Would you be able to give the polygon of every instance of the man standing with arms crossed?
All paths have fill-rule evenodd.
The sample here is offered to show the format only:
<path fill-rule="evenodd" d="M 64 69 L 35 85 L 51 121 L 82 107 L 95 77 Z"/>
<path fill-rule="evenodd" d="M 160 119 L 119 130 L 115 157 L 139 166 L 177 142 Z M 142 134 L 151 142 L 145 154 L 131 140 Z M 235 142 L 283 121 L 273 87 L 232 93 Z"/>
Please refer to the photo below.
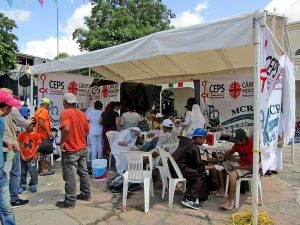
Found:
<path fill-rule="evenodd" d="M 64 96 L 63 105 L 65 109 L 61 114 L 60 126 L 61 134 L 61 141 L 60 145 L 62 154 L 62 161 L 61 159 L 62 166 L 63 178 L 65 182 L 65 200 L 56 202 L 56 206 L 62 208 L 75 208 L 76 199 L 79 200 L 89 201 L 91 197 L 90 188 L 89 177 L 87 168 L 87 164 L 86 160 L 87 152 L 86 145 L 87 147 L 86 139 L 89 129 L 88 121 L 86 115 L 82 112 L 76 109 L 76 96 L 71 93 L 66 93 Z M 80 194 L 76 195 L 77 177 L 77 173 L 80 178 Z"/>

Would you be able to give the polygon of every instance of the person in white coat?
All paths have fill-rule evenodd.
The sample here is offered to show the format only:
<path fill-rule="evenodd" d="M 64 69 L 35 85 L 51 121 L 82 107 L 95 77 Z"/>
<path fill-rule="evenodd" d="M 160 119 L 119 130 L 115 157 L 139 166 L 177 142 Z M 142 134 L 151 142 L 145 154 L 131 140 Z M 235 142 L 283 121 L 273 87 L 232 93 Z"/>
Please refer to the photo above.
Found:
<path fill-rule="evenodd" d="M 103 127 L 100 123 L 100 120 L 102 112 L 103 105 L 101 101 L 97 100 L 94 104 L 94 109 L 92 109 L 88 112 L 87 117 L 90 125 L 89 138 L 91 145 L 92 155 L 92 159 L 99 159 L 103 158 L 103 148 L 102 131 Z"/>
<path fill-rule="evenodd" d="M 132 127 L 128 129 L 126 129 L 120 132 L 113 143 L 112 152 L 113 155 L 115 159 L 115 164 L 117 172 L 120 173 L 122 168 L 121 167 L 121 160 L 120 156 L 121 152 L 127 152 L 133 150 L 138 150 L 138 149 L 135 145 L 137 138 L 140 134 L 140 129 L 137 127 Z"/>
<path fill-rule="evenodd" d="M 193 133 L 195 129 L 200 128 L 204 128 L 205 124 L 205 119 L 200 109 L 199 105 L 195 104 L 189 105 L 189 104 L 186 106 L 187 110 L 185 116 L 185 121 L 182 127 L 181 134 L 182 136 L 184 131 L 188 137 Z"/>

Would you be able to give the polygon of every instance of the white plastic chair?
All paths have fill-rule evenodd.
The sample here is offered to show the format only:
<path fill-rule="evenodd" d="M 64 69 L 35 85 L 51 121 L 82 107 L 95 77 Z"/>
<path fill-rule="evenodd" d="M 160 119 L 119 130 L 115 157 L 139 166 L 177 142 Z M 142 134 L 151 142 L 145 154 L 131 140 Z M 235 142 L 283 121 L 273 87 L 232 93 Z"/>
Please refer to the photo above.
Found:
<path fill-rule="evenodd" d="M 149 212 L 149 201 L 150 191 L 153 198 L 154 196 L 153 184 L 152 177 L 152 168 L 153 164 L 152 157 L 151 153 L 132 151 L 130 152 L 121 152 L 121 167 L 123 172 L 123 168 L 126 168 L 124 164 L 126 163 L 127 165 L 127 170 L 123 174 L 124 179 L 123 184 L 123 203 L 122 210 L 124 213 L 127 209 L 126 202 L 127 201 L 128 183 L 144 183 L 144 198 L 145 212 Z M 149 159 L 149 169 L 144 171 L 143 166 L 143 158 L 146 157 Z"/>
<path fill-rule="evenodd" d="M 186 179 L 184 178 L 183 177 L 181 172 L 171 154 L 159 148 L 159 153 L 162 161 L 165 174 L 169 181 L 169 189 L 168 187 L 169 195 L 169 207 L 171 208 L 173 205 L 174 191 L 175 193 L 176 184 L 181 181 L 183 186 L 182 189 L 183 194 L 186 190 Z M 169 167 L 168 161 L 170 161 L 176 173 L 178 178 L 172 178 Z M 163 186 L 164 190 L 166 189 Z"/>
<path fill-rule="evenodd" d="M 164 196 L 167 185 L 168 184 L 167 177 L 165 174 L 165 172 L 163 166 L 159 165 L 160 159 L 161 159 L 160 156 L 158 156 L 154 159 L 153 164 L 153 170 L 156 169 L 158 169 L 160 174 L 160 177 L 162 181 L 163 186 L 162 193 L 162 199 L 164 199 Z M 149 163 L 147 166 L 149 167 Z"/>
<path fill-rule="evenodd" d="M 106 133 L 107 138 L 111 149 L 109 156 L 109 171 L 111 168 L 111 163 L 112 155 L 112 151 L 113 143 L 116 137 L 119 132 L 117 131 L 110 131 Z"/>
<path fill-rule="evenodd" d="M 248 177 L 243 177 L 238 179 L 237 182 L 236 190 L 235 201 L 235 208 L 239 208 L 240 196 L 240 190 L 241 182 L 244 181 L 248 181 L 250 188 L 250 193 L 252 193 L 252 184 L 251 186 L 252 180 L 252 175 L 250 174 L 246 176 Z M 262 191 L 261 178 L 259 178 L 258 188 L 259 200 L 259 205 L 263 205 L 262 195 Z M 228 193 L 229 183 L 229 176 L 228 174 L 226 178 L 226 182 L 225 195 L 229 194 Z"/>

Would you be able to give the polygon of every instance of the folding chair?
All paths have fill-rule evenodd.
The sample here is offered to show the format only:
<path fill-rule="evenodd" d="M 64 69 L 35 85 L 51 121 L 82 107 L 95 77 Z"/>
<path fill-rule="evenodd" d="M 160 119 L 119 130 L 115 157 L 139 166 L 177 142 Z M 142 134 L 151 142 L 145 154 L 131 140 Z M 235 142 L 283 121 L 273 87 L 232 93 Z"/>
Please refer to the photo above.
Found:
<path fill-rule="evenodd" d="M 171 154 L 159 148 L 159 152 L 162 162 L 165 173 L 166 176 L 169 181 L 169 203 L 169 207 L 171 208 L 173 204 L 174 193 L 175 191 L 176 185 L 178 182 L 182 182 L 183 186 L 182 190 L 183 194 L 186 190 L 186 179 L 184 178 L 183 177 L 181 172 Z M 168 161 L 170 161 L 176 173 L 178 178 L 172 178 L 171 174 L 170 173 Z"/>
<path fill-rule="evenodd" d="M 152 163 L 153 165 L 152 157 L 151 153 L 132 151 L 130 152 L 121 152 L 121 167 L 123 172 L 125 168 L 126 170 L 123 174 L 124 181 L 123 182 L 123 203 L 122 210 L 124 213 L 127 209 L 126 202 L 127 201 L 128 183 L 144 183 L 144 198 L 145 212 L 149 212 L 149 201 L 150 191 L 153 198 L 154 196 L 153 184 L 152 177 Z M 143 167 L 143 160 L 146 156 L 149 160 L 149 169 L 144 170 Z M 127 168 L 124 166 L 127 165 Z"/>
<path fill-rule="evenodd" d="M 117 131 L 110 131 L 106 133 L 107 138 L 109 142 L 109 145 L 111 149 L 109 156 L 109 171 L 111 168 L 111 163 L 112 155 L 112 151 L 113 143 L 119 132 Z"/>

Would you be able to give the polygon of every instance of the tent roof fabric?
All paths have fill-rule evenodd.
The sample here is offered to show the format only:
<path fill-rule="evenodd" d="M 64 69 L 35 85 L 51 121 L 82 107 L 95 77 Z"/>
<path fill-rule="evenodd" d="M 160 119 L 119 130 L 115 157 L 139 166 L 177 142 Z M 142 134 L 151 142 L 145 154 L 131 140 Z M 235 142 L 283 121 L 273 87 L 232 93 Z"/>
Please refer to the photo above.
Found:
<path fill-rule="evenodd" d="M 123 44 L 71 57 L 32 66 L 29 71 L 31 74 L 50 73 L 62 71 L 70 71 L 82 68 L 90 68 L 103 75 L 108 79 L 118 82 L 128 81 L 158 84 L 167 83 L 177 81 L 187 81 L 192 79 L 195 75 L 226 71 L 238 70 L 244 68 L 249 68 L 253 67 L 253 24 L 254 12 L 216 21 L 178 29 L 173 29 L 152 34 L 142 38 Z"/>

